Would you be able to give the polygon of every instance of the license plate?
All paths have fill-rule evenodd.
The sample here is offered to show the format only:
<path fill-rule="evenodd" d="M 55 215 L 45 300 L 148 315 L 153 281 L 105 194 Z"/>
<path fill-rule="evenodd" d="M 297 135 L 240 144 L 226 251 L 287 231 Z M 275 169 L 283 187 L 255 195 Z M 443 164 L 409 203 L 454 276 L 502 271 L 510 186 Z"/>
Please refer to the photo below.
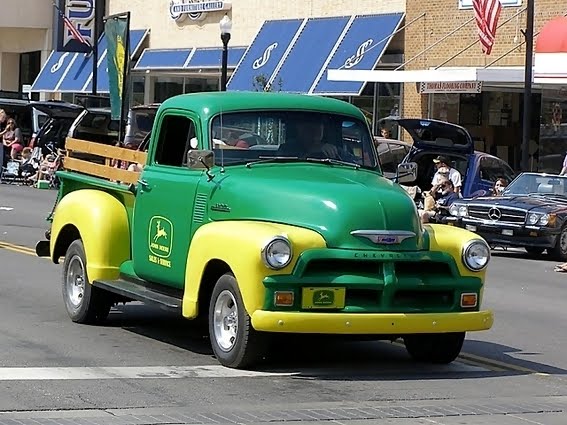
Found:
<path fill-rule="evenodd" d="M 474 232 L 478 229 L 476 228 L 478 227 L 470 225 L 466 225 L 466 230 L 468 230 Z"/>
<path fill-rule="evenodd" d="M 341 309 L 345 307 L 345 298 L 346 292 L 345 288 L 323 287 L 302 288 L 302 309 Z"/>
<path fill-rule="evenodd" d="M 514 233 L 513 230 L 509 229 L 504 229 L 503 231 L 502 229 L 502 234 L 506 236 L 513 236 Z"/>

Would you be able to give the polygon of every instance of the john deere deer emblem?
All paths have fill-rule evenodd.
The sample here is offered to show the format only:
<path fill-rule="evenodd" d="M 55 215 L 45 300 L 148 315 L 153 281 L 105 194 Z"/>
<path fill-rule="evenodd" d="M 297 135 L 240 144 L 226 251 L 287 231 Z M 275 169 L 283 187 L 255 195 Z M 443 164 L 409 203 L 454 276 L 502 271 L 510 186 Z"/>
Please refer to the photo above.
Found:
<path fill-rule="evenodd" d="M 316 306 L 327 306 L 332 305 L 334 304 L 335 296 L 334 292 L 331 290 L 318 290 L 320 291 L 315 291 L 313 294 L 313 305 Z"/>
<path fill-rule="evenodd" d="M 149 251 L 156 256 L 163 258 L 170 257 L 173 238 L 173 225 L 171 221 L 164 217 L 159 216 L 155 216 L 150 219 L 149 228 Z"/>

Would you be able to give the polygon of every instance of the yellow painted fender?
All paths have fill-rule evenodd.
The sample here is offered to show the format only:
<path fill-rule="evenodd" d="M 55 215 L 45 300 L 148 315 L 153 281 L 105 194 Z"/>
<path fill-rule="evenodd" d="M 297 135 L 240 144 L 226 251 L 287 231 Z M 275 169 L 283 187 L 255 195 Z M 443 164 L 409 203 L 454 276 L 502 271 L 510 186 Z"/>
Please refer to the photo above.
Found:
<path fill-rule="evenodd" d="M 183 299 L 183 316 L 187 318 L 195 318 L 198 313 L 198 299 L 201 280 L 207 264 L 212 260 L 220 260 L 229 265 L 237 280 L 246 310 L 250 314 L 257 310 L 263 308 L 265 291 L 262 281 L 267 275 L 290 274 L 293 270 L 300 254 L 307 249 L 324 248 L 326 244 L 322 236 L 316 232 L 308 229 L 275 223 L 247 221 L 223 221 L 205 224 L 197 230 L 191 242 L 188 257 L 185 279 L 186 284 Z M 273 270 L 266 267 L 261 256 L 261 251 L 270 240 L 277 236 L 285 236 L 292 245 L 293 258 L 290 264 L 281 270 Z"/>
<path fill-rule="evenodd" d="M 483 284 L 486 273 L 486 268 L 478 272 L 474 272 L 468 269 L 464 264 L 462 258 L 463 248 L 466 243 L 472 240 L 485 240 L 476 233 L 460 228 L 446 225 L 436 224 L 423 225 L 429 235 L 430 243 L 430 251 L 436 251 L 445 252 L 449 254 L 454 258 L 461 276 L 469 276 L 481 278 Z"/>
<path fill-rule="evenodd" d="M 122 263 L 130 259 L 130 240 L 129 223 L 126 208 L 119 200 L 104 191 L 87 189 L 70 192 L 60 200 L 55 211 L 51 230 L 50 251 L 53 262 L 58 263 L 59 255 L 65 255 L 56 244 L 65 242 L 68 244 L 73 241 L 66 241 L 72 231 L 69 226 L 73 226 L 78 230 L 84 246 L 87 259 L 87 274 L 90 281 L 102 279 L 117 279 L 119 275 L 119 268 Z"/>

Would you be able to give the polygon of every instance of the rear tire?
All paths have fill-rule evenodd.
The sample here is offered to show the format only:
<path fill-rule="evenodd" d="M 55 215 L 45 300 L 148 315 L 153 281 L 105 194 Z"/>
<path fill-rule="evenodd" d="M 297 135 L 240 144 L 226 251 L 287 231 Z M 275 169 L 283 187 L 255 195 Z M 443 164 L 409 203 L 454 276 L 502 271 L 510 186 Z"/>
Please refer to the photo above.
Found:
<path fill-rule="evenodd" d="M 404 341 L 406 349 L 412 358 L 417 361 L 438 364 L 448 364 L 452 362 L 457 358 L 461 351 L 465 337 L 465 332 L 460 333 L 428 334 L 420 334 L 408 335 L 404 337 Z"/>
<path fill-rule="evenodd" d="M 99 288 L 93 287 L 88 278 L 86 269 L 87 261 L 82 240 L 75 240 L 67 249 L 63 266 L 62 287 L 62 292 L 65 306 L 68 314 L 72 321 L 81 324 L 92 324 L 99 323 L 105 320 L 109 314 L 112 302 L 107 292 Z"/>
<path fill-rule="evenodd" d="M 213 351 L 217 359 L 223 366 L 233 368 L 244 368 L 252 365 L 261 359 L 266 347 L 264 336 L 253 329 L 250 317 L 246 311 L 235 277 L 229 272 L 220 277 L 214 287 L 209 306 L 209 335 Z"/>

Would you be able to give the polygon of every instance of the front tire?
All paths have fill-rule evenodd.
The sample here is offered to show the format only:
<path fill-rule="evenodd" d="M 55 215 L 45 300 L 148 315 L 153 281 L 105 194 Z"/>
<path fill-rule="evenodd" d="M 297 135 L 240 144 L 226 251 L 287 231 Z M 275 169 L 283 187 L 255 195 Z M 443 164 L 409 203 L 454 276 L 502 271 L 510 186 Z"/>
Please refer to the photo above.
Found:
<path fill-rule="evenodd" d="M 557 241 L 555 246 L 552 250 L 548 250 L 552 257 L 554 259 L 558 261 L 567 261 L 567 226 L 564 226 L 561 231 L 560 235 L 558 236 Z"/>
<path fill-rule="evenodd" d="M 262 357 L 264 347 L 262 335 L 254 330 L 251 324 L 251 319 L 245 309 L 236 279 L 230 272 L 220 277 L 214 287 L 210 302 L 209 313 L 209 335 L 213 351 L 217 359 L 223 366 L 233 368 L 243 368 L 253 365 Z"/>
<path fill-rule="evenodd" d="M 65 306 L 68 314 L 72 321 L 81 324 L 93 324 L 101 322 L 107 318 L 112 304 L 107 293 L 99 288 L 93 287 L 88 278 L 86 269 L 87 261 L 82 240 L 75 240 L 67 249 L 63 266 L 62 287 L 62 292 Z"/>
<path fill-rule="evenodd" d="M 438 364 L 448 364 L 452 362 L 457 358 L 461 351 L 465 337 L 465 332 L 460 333 L 428 334 L 417 334 L 404 337 L 404 341 L 406 349 L 412 358 L 417 361 Z"/>

